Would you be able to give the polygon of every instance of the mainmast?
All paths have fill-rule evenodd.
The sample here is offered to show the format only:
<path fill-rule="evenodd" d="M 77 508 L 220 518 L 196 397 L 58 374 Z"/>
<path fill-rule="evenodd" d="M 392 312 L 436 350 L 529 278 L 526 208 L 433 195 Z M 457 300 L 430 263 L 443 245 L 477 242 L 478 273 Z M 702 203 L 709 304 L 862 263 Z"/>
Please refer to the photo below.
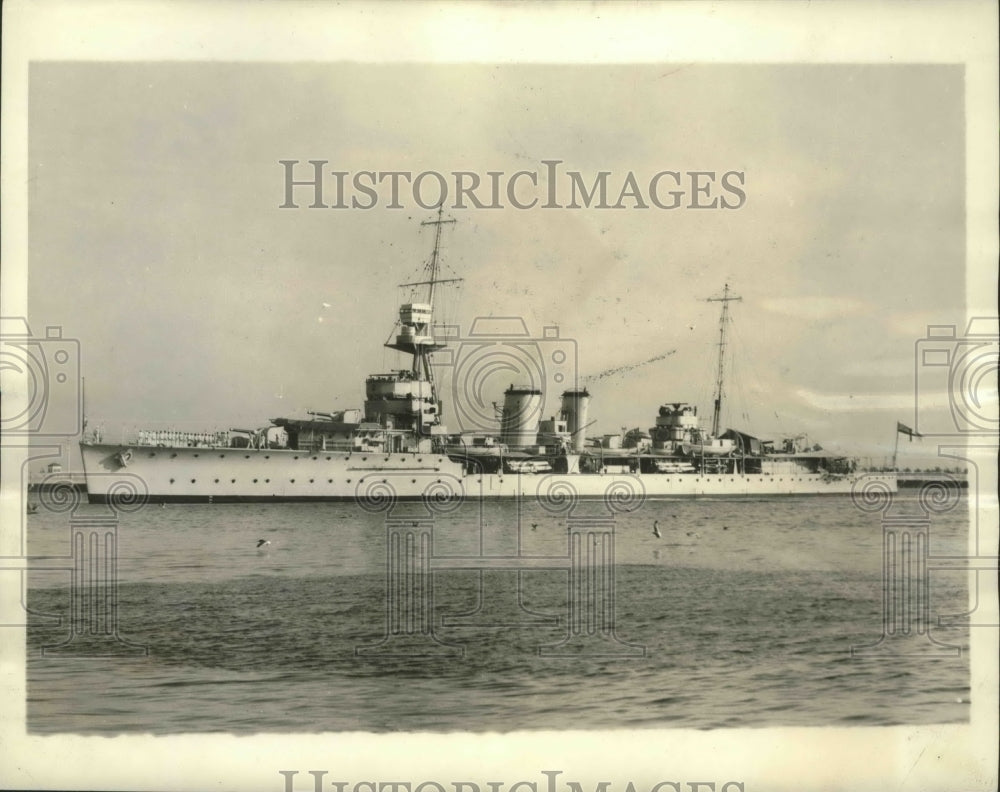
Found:
<path fill-rule="evenodd" d="M 728 282 L 724 287 L 723 295 L 721 297 L 707 298 L 706 302 L 722 302 L 722 308 L 720 322 L 719 351 L 712 431 L 713 437 L 718 437 L 720 425 L 721 406 L 723 397 L 724 371 L 724 354 L 726 343 L 726 328 L 728 321 L 728 302 L 743 300 L 741 296 L 730 296 Z"/>

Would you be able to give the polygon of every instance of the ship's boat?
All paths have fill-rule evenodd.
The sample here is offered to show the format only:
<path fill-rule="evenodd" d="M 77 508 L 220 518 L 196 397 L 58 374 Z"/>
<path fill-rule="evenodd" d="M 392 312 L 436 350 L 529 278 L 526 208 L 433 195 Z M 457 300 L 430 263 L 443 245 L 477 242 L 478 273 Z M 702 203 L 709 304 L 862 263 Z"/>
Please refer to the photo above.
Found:
<path fill-rule="evenodd" d="M 723 439 L 712 439 L 698 444 L 683 443 L 679 446 L 685 455 L 694 457 L 707 455 L 712 456 L 727 456 L 733 454 L 737 447 L 731 441 Z"/>

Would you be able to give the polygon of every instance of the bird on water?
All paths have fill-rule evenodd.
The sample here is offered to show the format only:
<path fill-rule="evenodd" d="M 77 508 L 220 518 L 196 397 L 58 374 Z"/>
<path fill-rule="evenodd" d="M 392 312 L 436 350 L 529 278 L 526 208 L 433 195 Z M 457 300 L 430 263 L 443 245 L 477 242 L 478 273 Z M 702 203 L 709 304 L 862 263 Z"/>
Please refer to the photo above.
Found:
<path fill-rule="evenodd" d="M 263 539 L 259 539 L 256 545 L 257 549 L 260 549 L 267 546 L 271 545 L 271 541 L 261 538 Z"/>
<path fill-rule="evenodd" d="M 654 521 L 653 532 L 652 530 L 653 535 L 657 538 L 661 538 L 661 534 L 658 527 L 658 521 Z"/>

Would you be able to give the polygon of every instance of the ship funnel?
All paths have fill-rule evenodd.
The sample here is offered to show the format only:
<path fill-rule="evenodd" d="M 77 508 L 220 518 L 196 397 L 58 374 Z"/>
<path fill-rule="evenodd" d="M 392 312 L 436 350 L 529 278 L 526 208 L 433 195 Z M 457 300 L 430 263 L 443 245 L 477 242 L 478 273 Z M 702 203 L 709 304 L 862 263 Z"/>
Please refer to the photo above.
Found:
<path fill-rule="evenodd" d="M 585 429 L 587 425 L 588 409 L 590 395 L 584 387 L 583 389 L 567 390 L 562 395 L 561 411 L 567 423 L 567 430 L 572 438 L 572 447 L 575 453 L 583 452 L 586 440 L 585 435 Z"/>
<path fill-rule="evenodd" d="M 542 395 L 541 390 L 521 388 L 516 388 L 512 385 L 504 394 L 504 401 L 501 419 L 501 441 L 510 447 L 524 447 L 537 443 L 538 427 L 542 409 Z"/>

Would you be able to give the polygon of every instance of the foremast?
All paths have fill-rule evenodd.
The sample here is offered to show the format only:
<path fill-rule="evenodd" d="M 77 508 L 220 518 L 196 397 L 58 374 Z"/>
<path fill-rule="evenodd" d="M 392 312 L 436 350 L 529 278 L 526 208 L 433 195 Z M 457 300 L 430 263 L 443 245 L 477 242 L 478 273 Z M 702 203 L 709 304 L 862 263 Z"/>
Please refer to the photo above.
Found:
<path fill-rule="evenodd" d="M 399 331 L 384 346 L 412 356 L 411 369 L 388 374 L 369 377 L 366 386 L 366 421 L 379 423 L 386 429 L 412 433 L 421 438 L 445 433 L 442 423 L 442 405 L 437 393 L 431 361 L 432 353 L 447 346 L 435 340 L 432 326 L 435 289 L 438 284 L 457 282 L 462 278 L 439 278 L 442 227 L 455 223 L 455 219 L 443 219 L 443 209 L 439 206 L 436 219 L 421 222 L 421 226 L 434 226 L 434 242 L 431 256 L 424 268 L 426 279 L 399 285 L 403 287 L 426 287 L 426 296 L 423 302 L 403 303 L 399 310 Z"/>
<path fill-rule="evenodd" d="M 425 267 L 426 280 L 400 284 L 401 287 L 427 286 L 427 295 L 424 303 L 408 303 L 400 306 L 400 332 L 396 337 L 395 342 L 388 342 L 384 346 L 412 355 L 412 371 L 413 375 L 431 384 L 433 389 L 434 380 L 430 357 L 433 352 L 446 346 L 435 341 L 431 324 L 435 289 L 438 283 L 458 282 L 462 279 L 439 279 L 441 234 L 442 226 L 455 223 L 455 219 L 443 219 L 441 206 L 439 205 L 437 219 L 422 222 L 420 226 L 435 226 L 434 241 L 431 257 Z"/>

